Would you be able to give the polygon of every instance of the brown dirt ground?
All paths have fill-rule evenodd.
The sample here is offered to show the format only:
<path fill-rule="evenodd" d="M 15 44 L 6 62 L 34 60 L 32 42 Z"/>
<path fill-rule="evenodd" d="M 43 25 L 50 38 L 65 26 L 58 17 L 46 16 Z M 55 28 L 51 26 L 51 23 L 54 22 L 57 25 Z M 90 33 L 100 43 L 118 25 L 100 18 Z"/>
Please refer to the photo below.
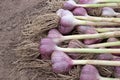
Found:
<path fill-rule="evenodd" d="M 61 8 L 61 4 L 63 0 L 0 0 L 0 45 L 0 80 L 78 80 L 79 78 L 80 71 L 80 67 L 79 66 L 75 66 L 69 73 L 70 74 L 56 74 L 52 72 L 51 68 L 51 64 L 49 60 L 44 61 L 39 59 L 38 44 L 39 41 L 42 36 L 45 36 L 47 30 L 48 30 L 54 27 L 57 27 L 59 18 L 54 14 L 57 9 Z M 102 75 L 107 77 L 112 76 L 112 73 L 111 68 L 100 67 Z M 15 49 L 19 46 L 23 46 L 20 48 L 19 49 L 21 50 L 17 50 Z M 31 25 L 33 27 L 34 25 L 34 30 L 32 27 L 31 29 Z M 36 36 L 34 37 L 28 37 L 30 36 Z M 90 58 L 94 56 L 89 57 Z"/>

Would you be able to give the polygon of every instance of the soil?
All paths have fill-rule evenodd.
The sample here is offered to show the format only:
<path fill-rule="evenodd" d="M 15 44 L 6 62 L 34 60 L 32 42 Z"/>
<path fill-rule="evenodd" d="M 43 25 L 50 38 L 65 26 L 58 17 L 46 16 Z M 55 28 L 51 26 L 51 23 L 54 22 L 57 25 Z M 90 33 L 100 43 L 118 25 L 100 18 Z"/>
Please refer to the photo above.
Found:
<path fill-rule="evenodd" d="M 51 64 L 50 60 L 43 60 L 39 59 L 40 55 L 38 49 L 38 43 L 41 38 L 41 37 L 46 36 L 46 33 L 49 29 L 57 27 L 59 19 L 59 17 L 55 15 L 56 10 L 60 8 L 61 8 L 62 5 L 61 4 L 63 0 L 0 0 L 0 46 L 0 80 L 79 80 L 80 70 L 81 69 L 80 66 L 76 66 L 68 73 L 70 74 L 56 74 L 52 72 L 51 68 Z M 105 76 L 109 77 L 113 75 L 113 72 L 110 68 L 102 66 L 103 67 L 99 67 L 100 71 L 103 76 Z"/>

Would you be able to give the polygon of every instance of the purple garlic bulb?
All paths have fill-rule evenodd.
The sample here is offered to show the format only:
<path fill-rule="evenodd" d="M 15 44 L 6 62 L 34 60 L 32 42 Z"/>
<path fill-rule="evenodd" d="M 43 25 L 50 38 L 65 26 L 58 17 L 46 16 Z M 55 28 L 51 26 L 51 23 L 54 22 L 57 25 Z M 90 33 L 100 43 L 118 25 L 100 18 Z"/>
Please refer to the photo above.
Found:
<path fill-rule="evenodd" d="M 66 26 L 73 27 L 75 26 L 74 21 L 75 20 L 74 16 L 70 15 L 66 15 L 68 16 L 63 16 L 60 21 L 60 23 L 62 26 Z"/>
<path fill-rule="evenodd" d="M 98 71 L 94 66 L 90 65 L 85 65 L 82 69 L 81 73 L 80 78 L 79 80 L 100 80 L 99 78 L 99 74 Z"/>
<path fill-rule="evenodd" d="M 111 54 L 101 54 L 97 56 L 97 59 L 102 60 L 112 60 L 114 56 Z"/>
<path fill-rule="evenodd" d="M 70 11 L 62 9 L 59 9 L 57 12 L 57 13 L 61 18 L 60 23 L 60 27 L 59 25 L 58 30 L 61 32 L 59 33 L 65 34 L 69 34 L 74 28 L 74 24 L 73 19 L 75 19 L 73 15 Z M 70 25 L 70 23 L 71 23 L 71 24 Z"/>
<path fill-rule="evenodd" d="M 77 29 L 78 32 L 85 34 L 94 34 L 99 33 L 95 30 L 96 29 L 90 26 L 78 26 Z M 85 41 L 84 39 L 84 44 L 88 45 L 98 43 L 102 41 L 101 39 L 86 39 Z"/>
<path fill-rule="evenodd" d="M 41 40 L 39 50 L 40 50 L 41 58 L 44 59 L 50 59 L 50 57 L 53 51 L 54 51 L 54 47 L 57 45 L 51 40 L 53 39 L 48 38 L 44 38 L 42 39 Z"/>
<path fill-rule="evenodd" d="M 109 38 L 107 42 L 112 42 L 119 41 L 117 38 Z M 116 46 L 112 47 L 109 48 L 116 48 L 120 49 L 120 46 Z M 112 55 L 119 56 L 120 56 L 120 54 L 114 54 Z"/>
<path fill-rule="evenodd" d="M 52 64 L 52 68 L 55 73 L 66 73 L 70 71 L 72 67 L 72 63 L 73 65 L 72 60 L 72 59 L 63 52 L 61 51 L 54 51 L 52 54 L 51 58 Z"/>
<path fill-rule="evenodd" d="M 68 10 L 60 9 L 56 12 L 59 17 L 62 17 L 68 15 L 73 15 L 72 12 L 71 12 Z"/>
<path fill-rule="evenodd" d="M 114 75 L 116 78 L 120 78 L 120 67 L 115 67 L 114 70 Z M 115 59 L 113 60 L 120 61 L 120 57 L 115 57 L 117 58 L 113 58 Z"/>
<path fill-rule="evenodd" d="M 75 23 L 74 25 L 74 20 L 75 18 L 71 15 L 66 15 L 68 16 L 63 16 L 61 19 L 60 23 L 61 25 L 59 27 L 59 31 L 63 34 L 68 34 L 74 29 Z"/>
<path fill-rule="evenodd" d="M 119 41 L 117 38 L 110 38 L 106 41 L 108 42 L 112 42 Z"/>
<path fill-rule="evenodd" d="M 64 8 L 68 10 L 74 10 L 72 9 L 76 8 L 76 6 L 75 8 L 76 4 L 74 0 L 69 0 L 64 3 Z"/>
<path fill-rule="evenodd" d="M 108 7 L 104 7 L 102 10 L 102 16 L 117 16 L 118 15 L 112 8 Z"/>
<path fill-rule="evenodd" d="M 62 26 L 62 25 L 58 27 L 58 30 L 63 34 L 68 34 L 75 28 L 71 26 L 72 27 L 66 26 Z"/>
<path fill-rule="evenodd" d="M 52 29 L 48 32 L 48 36 L 46 37 L 51 38 L 59 38 L 63 36 L 57 29 Z"/>
<path fill-rule="evenodd" d="M 86 9 L 85 9 L 81 7 L 80 8 L 76 8 L 73 10 L 73 14 L 77 16 L 88 16 Z"/>

